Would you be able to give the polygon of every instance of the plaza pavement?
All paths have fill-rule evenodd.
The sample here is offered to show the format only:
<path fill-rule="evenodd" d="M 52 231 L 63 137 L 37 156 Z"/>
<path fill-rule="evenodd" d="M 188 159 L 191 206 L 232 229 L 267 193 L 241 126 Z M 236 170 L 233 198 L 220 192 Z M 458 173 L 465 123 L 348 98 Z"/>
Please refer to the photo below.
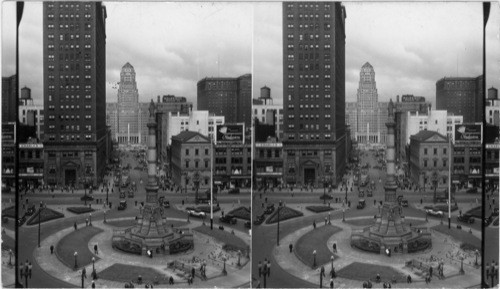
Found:
<path fill-rule="evenodd" d="M 222 263 L 214 261 L 207 261 L 207 281 L 201 281 L 196 277 L 192 285 L 188 286 L 186 281 L 177 276 L 171 269 L 167 269 L 167 261 L 183 259 L 190 259 L 194 254 L 201 258 L 207 258 L 209 251 L 204 250 L 204 246 L 209 243 L 208 237 L 199 233 L 195 232 L 195 249 L 197 245 L 199 248 L 188 253 L 178 254 L 170 256 L 149 258 L 145 256 L 141 256 L 117 252 L 111 246 L 112 227 L 104 224 L 102 220 L 92 222 L 95 227 L 106 229 L 106 231 L 98 234 L 92 238 L 88 244 L 90 252 L 93 252 L 93 245 L 97 243 L 99 248 L 99 259 L 95 263 L 97 274 L 108 267 L 116 263 L 151 267 L 156 269 L 165 275 L 174 277 L 175 283 L 175 287 L 234 287 L 243 286 L 249 282 L 250 270 L 250 262 L 242 258 L 243 265 L 241 269 L 237 267 L 235 260 L 229 260 L 226 264 L 227 276 L 222 277 Z M 75 271 L 61 263 L 55 254 L 50 254 L 50 245 L 55 245 L 65 236 L 74 231 L 74 227 L 68 227 L 57 232 L 42 240 L 41 244 L 41 248 L 36 248 L 33 253 L 34 258 L 41 268 L 48 274 L 54 277 L 77 286 L 81 286 L 81 270 Z M 98 279 L 95 282 L 97 287 L 104 288 L 112 288 L 123 287 L 124 282 L 120 282 Z M 249 245 L 251 236 L 234 229 L 234 234 L 242 239 Z M 90 287 L 91 281 L 92 263 L 86 267 L 88 277 L 85 281 L 86 287 Z M 201 225 L 200 221 L 192 220 L 189 224 L 183 227 L 193 228 Z M 130 218 L 121 218 L 117 219 L 108 219 L 108 221 L 124 219 L 132 219 Z M 176 219 L 168 218 L 170 220 L 187 221 L 184 219 Z M 137 276 L 131 276 L 130 280 L 137 280 Z"/>
<path fill-rule="evenodd" d="M 468 287 L 480 284 L 481 278 L 479 270 L 471 265 L 473 262 L 470 255 L 464 262 L 465 275 L 459 275 L 460 261 L 447 259 L 446 254 L 450 244 L 456 248 L 457 242 L 438 232 L 433 232 L 433 248 L 422 253 L 406 254 L 407 255 L 394 254 L 390 257 L 379 254 L 369 254 L 351 248 L 350 244 L 351 226 L 338 220 L 332 220 L 332 224 L 343 229 L 343 230 L 331 236 L 327 241 L 327 246 L 332 252 L 332 245 L 336 241 L 338 258 L 333 261 L 337 272 L 342 268 L 354 262 L 358 262 L 381 265 L 390 266 L 404 274 L 412 276 L 413 283 L 409 284 L 405 283 L 400 285 L 394 284 L 392 286 L 413 288 L 430 287 L 455 288 L 459 283 L 461 287 Z M 311 283 L 319 285 L 320 268 L 314 270 L 300 261 L 295 254 L 289 252 L 288 244 L 295 244 L 300 237 L 312 230 L 312 226 L 306 226 L 284 237 L 280 242 L 281 246 L 273 248 L 273 256 L 279 266 L 290 274 Z M 430 285 L 426 285 L 423 279 L 408 268 L 404 267 L 406 261 L 413 259 L 421 261 L 429 260 L 430 255 L 445 259 L 444 274 L 447 278 L 443 280 L 433 278 Z M 363 281 L 336 277 L 334 281 L 335 287 L 350 288 L 360 288 Z M 328 287 L 330 278 L 328 274 L 331 268 L 330 262 L 324 264 L 327 275 L 323 281 L 323 286 Z M 441 221 L 429 219 L 429 223 L 425 227 L 431 227 L 438 225 Z M 472 230 L 474 235 L 480 237 L 481 233 L 476 230 Z M 374 288 L 382 287 L 382 283 L 378 284 L 373 283 Z M 349 220 L 367 218 L 365 217 L 349 218 Z M 323 213 L 321 219 L 328 215 Z M 352 226 L 356 228 L 361 228 L 364 226 Z M 292 219 L 283 222 L 293 222 Z M 319 227 L 325 223 L 318 223 Z M 406 218 L 410 220 L 419 218 Z"/>

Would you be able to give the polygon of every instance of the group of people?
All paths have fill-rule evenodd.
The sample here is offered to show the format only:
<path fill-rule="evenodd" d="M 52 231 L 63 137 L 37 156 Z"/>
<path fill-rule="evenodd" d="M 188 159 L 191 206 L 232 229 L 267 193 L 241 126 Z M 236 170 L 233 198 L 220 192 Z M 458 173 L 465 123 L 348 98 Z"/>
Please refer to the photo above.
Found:
<path fill-rule="evenodd" d="M 259 278 L 265 274 L 267 274 L 267 277 L 270 277 L 271 262 L 266 259 L 268 258 L 265 258 L 264 262 L 259 261 L 258 266 L 258 272 Z"/>

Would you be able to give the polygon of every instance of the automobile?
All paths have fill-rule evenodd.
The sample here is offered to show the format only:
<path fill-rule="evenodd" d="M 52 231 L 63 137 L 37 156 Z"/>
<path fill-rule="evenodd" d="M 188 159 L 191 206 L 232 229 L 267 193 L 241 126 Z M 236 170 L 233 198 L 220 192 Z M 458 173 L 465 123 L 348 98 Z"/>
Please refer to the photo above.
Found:
<path fill-rule="evenodd" d="M 275 209 L 275 205 L 273 204 L 268 204 L 264 212 L 264 214 L 271 214 Z"/>
<path fill-rule="evenodd" d="M 432 209 L 427 209 L 426 212 L 429 215 L 439 217 L 443 217 L 444 215 L 443 211 Z"/>
<path fill-rule="evenodd" d="M 170 202 L 168 200 L 164 200 L 161 205 L 165 208 L 170 208 Z"/>
<path fill-rule="evenodd" d="M 238 188 L 232 188 L 234 189 L 230 189 L 228 192 L 228 194 L 238 194 L 240 193 L 240 189 Z"/>
<path fill-rule="evenodd" d="M 81 200 L 82 201 L 86 201 L 84 200 L 89 201 L 93 201 L 94 199 L 94 197 L 90 195 L 85 195 L 80 198 Z"/>
<path fill-rule="evenodd" d="M 26 215 L 30 216 L 34 214 L 36 210 L 36 206 L 35 205 L 31 205 L 31 207 L 30 205 L 26 211 L 25 215 Z"/>
<path fill-rule="evenodd" d="M 409 205 L 408 200 L 404 199 L 402 199 L 400 203 L 402 207 L 408 207 Z"/>
<path fill-rule="evenodd" d="M 361 209 L 365 208 L 366 204 L 366 201 L 364 199 L 360 199 L 358 202 L 357 209 Z"/>
<path fill-rule="evenodd" d="M 245 228 L 251 229 L 251 225 L 252 225 L 250 221 L 246 221 L 244 224 Z"/>
<path fill-rule="evenodd" d="M 18 218 L 18 226 L 22 226 L 26 221 L 26 219 L 27 219 L 25 215 L 21 216 L 23 217 Z"/>
<path fill-rule="evenodd" d="M 188 214 L 191 216 L 195 217 L 204 218 L 206 217 L 206 213 L 201 211 L 198 209 L 190 209 L 192 210 L 187 210 Z"/>
<path fill-rule="evenodd" d="M 492 213 L 490 214 L 495 217 L 498 216 L 499 216 L 499 208 L 494 208 Z"/>
<path fill-rule="evenodd" d="M 128 192 L 128 198 L 134 198 L 134 191 L 130 189 Z"/>
<path fill-rule="evenodd" d="M 402 201 L 404 197 L 402 196 L 404 195 L 399 195 L 397 198 L 398 203 Z"/>
<path fill-rule="evenodd" d="M 220 221 L 224 223 L 233 224 L 233 225 L 237 223 L 237 219 L 232 215 L 231 214 L 227 214 L 225 215 L 220 217 L 219 220 Z"/>
<path fill-rule="evenodd" d="M 373 194 L 372 190 L 369 190 L 367 193 L 367 197 L 373 197 Z"/>
<path fill-rule="evenodd" d="M 360 191 L 358 194 L 359 199 L 360 198 L 363 198 L 365 196 L 364 191 Z"/>
<path fill-rule="evenodd" d="M 475 220 L 473 216 L 469 214 L 462 214 L 457 217 L 457 221 L 471 224 L 475 222 Z"/>
<path fill-rule="evenodd" d="M 475 187 L 467 189 L 466 193 L 468 193 L 473 194 L 478 193 L 478 189 Z"/>
<path fill-rule="evenodd" d="M 122 200 L 119 202 L 118 209 L 119 210 L 125 210 L 127 208 L 127 204 L 126 200 Z"/>
<path fill-rule="evenodd" d="M 255 225 L 259 225 L 263 223 L 265 219 L 266 218 L 264 213 L 261 215 L 257 216 L 253 223 Z"/>

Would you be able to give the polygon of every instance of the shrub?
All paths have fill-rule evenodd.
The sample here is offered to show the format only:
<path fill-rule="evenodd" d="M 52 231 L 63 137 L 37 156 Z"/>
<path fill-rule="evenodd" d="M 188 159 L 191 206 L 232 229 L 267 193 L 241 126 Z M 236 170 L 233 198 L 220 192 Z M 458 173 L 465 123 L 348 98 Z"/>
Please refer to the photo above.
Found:
<path fill-rule="evenodd" d="M 282 221 L 289 219 L 298 217 L 303 216 L 303 213 L 285 206 L 275 210 L 271 215 L 266 221 L 266 224 L 270 224 L 275 223 L 278 221 L 278 211 L 279 213 L 279 220 Z"/>
<path fill-rule="evenodd" d="M 227 213 L 230 214 L 237 218 L 239 218 L 245 220 L 250 220 L 251 214 L 249 213 L 251 213 L 248 207 L 241 206 Z"/>
<path fill-rule="evenodd" d="M 333 199 L 333 196 L 332 196 L 328 194 L 323 194 L 319 197 L 322 201 L 324 199 L 329 200 Z"/>
<path fill-rule="evenodd" d="M 31 225 L 38 224 L 39 217 L 38 217 L 40 214 L 40 222 L 46 222 L 54 219 L 63 218 L 64 214 L 61 213 L 48 208 L 43 208 L 42 210 L 38 209 L 29 219 L 27 222 L 28 225 Z"/>
<path fill-rule="evenodd" d="M 465 242 L 460 245 L 460 248 L 465 251 L 472 251 L 479 250 L 481 249 L 476 246 L 470 243 Z"/>
<path fill-rule="evenodd" d="M 199 206 L 195 209 L 197 209 L 208 214 L 210 214 L 210 206 Z M 221 210 L 220 207 L 214 206 L 213 207 L 213 212 L 216 212 Z"/>
<path fill-rule="evenodd" d="M 332 207 L 326 206 L 307 206 L 306 209 L 315 213 L 320 213 L 322 212 L 334 210 Z"/>
<path fill-rule="evenodd" d="M 80 214 L 87 213 L 95 211 L 94 209 L 87 207 L 68 207 L 67 210 L 71 212 L 76 214 Z"/>

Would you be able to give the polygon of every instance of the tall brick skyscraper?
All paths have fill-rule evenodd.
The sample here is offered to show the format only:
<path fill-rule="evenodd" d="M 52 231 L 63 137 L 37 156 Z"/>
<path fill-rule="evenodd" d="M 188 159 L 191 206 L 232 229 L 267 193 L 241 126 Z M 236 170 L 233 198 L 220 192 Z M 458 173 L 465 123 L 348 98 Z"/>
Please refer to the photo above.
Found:
<path fill-rule="evenodd" d="M 284 156 L 284 183 L 297 185 L 310 184 L 319 187 L 338 184 L 345 168 L 346 156 L 345 93 L 345 8 L 338 2 L 283 2 L 283 66 L 284 130 L 283 144 Z"/>
<path fill-rule="evenodd" d="M 105 30 L 106 8 L 101 2 L 44 2 L 43 7 L 43 46 L 45 127 L 44 146 L 44 156 L 45 170 L 44 180 L 46 184 L 71 185 L 81 187 L 85 184 L 96 184 L 101 180 L 104 173 L 106 158 L 106 106 L 105 79 L 106 57 L 105 53 L 106 37 Z"/>
<path fill-rule="evenodd" d="M 120 80 L 118 92 L 118 111 L 117 134 L 118 143 L 140 143 L 139 113 L 139 97 L 136 80 L 136 75 L 134 67 L 129 63 L 127 62 L 122 68 L 120 75 Z"/>

